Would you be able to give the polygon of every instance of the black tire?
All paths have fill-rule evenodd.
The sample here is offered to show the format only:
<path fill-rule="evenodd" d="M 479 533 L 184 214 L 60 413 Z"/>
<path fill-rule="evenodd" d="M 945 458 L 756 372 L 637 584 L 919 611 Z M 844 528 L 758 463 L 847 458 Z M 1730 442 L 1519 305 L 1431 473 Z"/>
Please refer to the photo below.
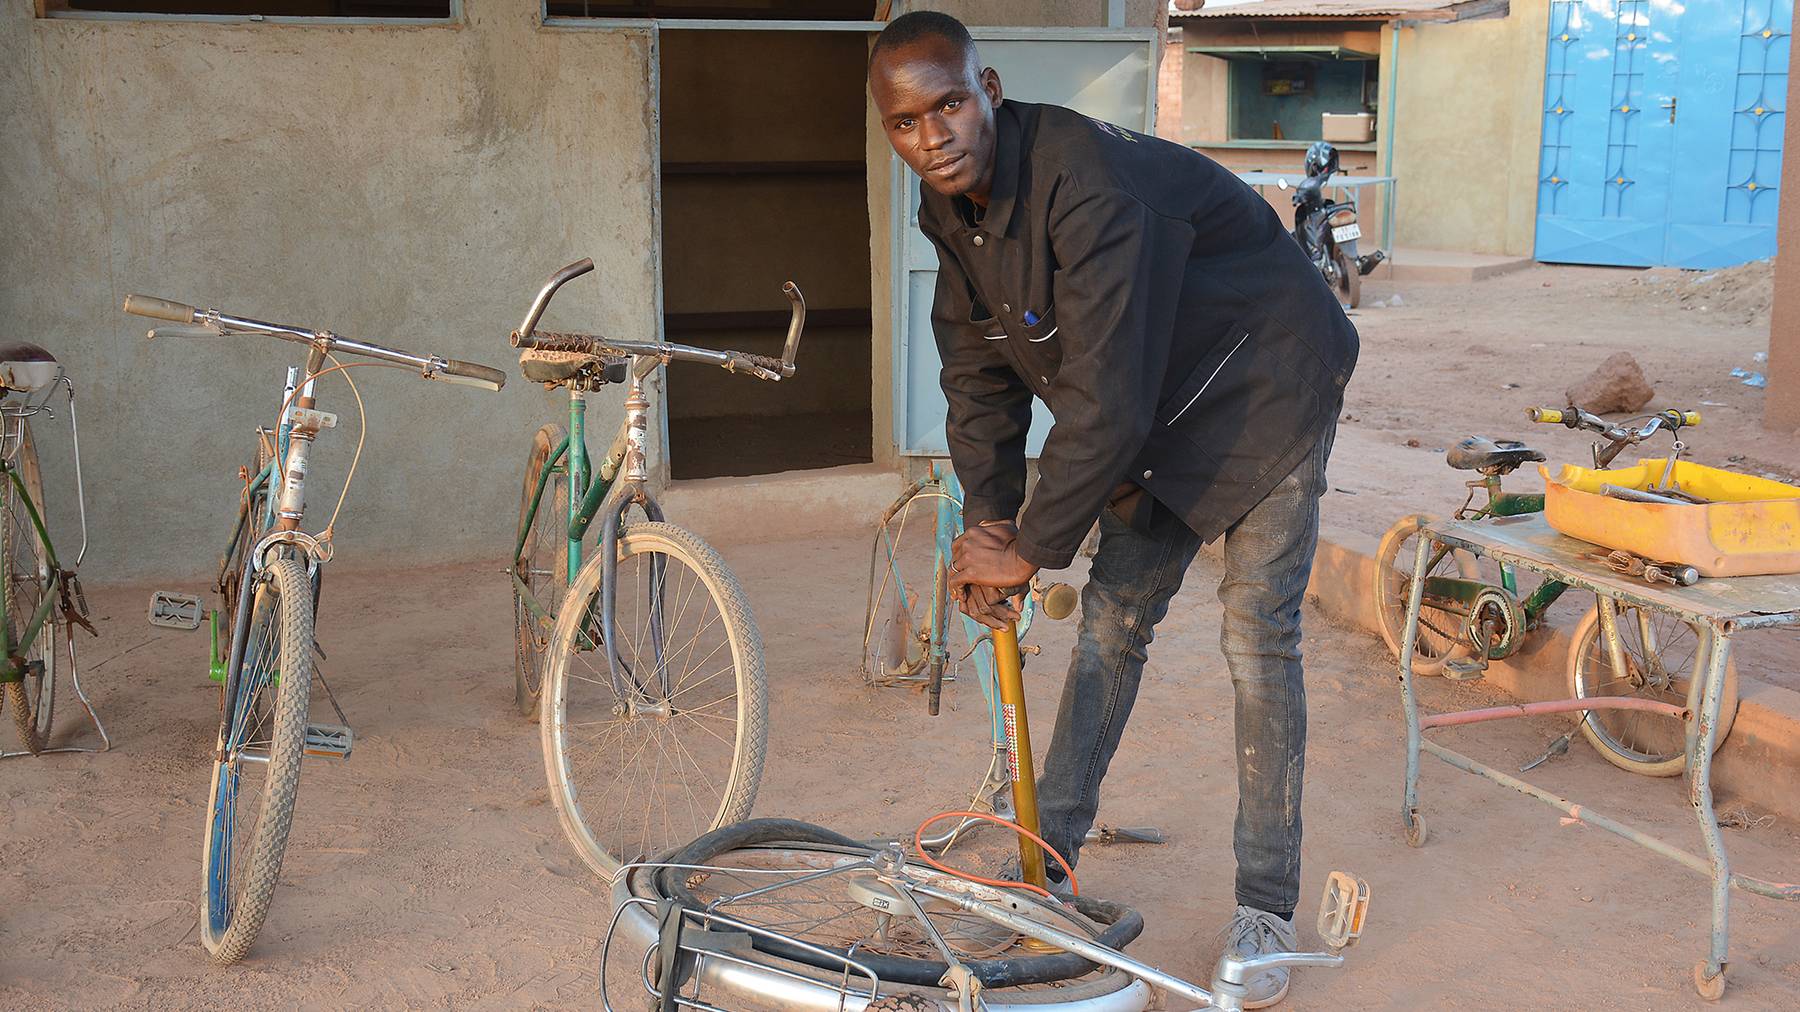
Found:
<path fill-rule="evenodd" d="M 1344 250 L 1340 249 L 1335 252 L 1335 264 L 1337 276 L 1336 287 L 1339 300 L 1347 309 L 1359 308 L 1361 295 L 1361 277 L 1354 261 Z"/>
<path fill-rule="evenodd" d="M 674 866 L 705 866 L 734 850 L 790 844 L 864 856 L 875 853 L 868 846 L 826 829 L 795 820 L 759 819 L 725 827 L 700 837 L 663 860 Z M 1058 983 L 1080 977 L 1096 969 L 1093 963 L 1073 953 L 1061 952 L 1039 955 L 1017 955 L 1006 958 L 965 960 L 965 965 L 989 988 Z M 938 986 L 949 967 L 941 960 L 898 957 L 860 948 L 853 959 L 876 973 L 883 982 L 931 987 Z M 1079 914 L 1102 927 L 1094 941 L 1114 949 L 1122 949 L 1143 931 L 1143 918 L 1132 908 L 1078 896 L 1071 901 Z M 755 936 L 752 944 L 758 950 L 777 957 L 827 969 L 842 965 L 781 937 Z M 678 867 L 663 868 L 655 878 L 655 889 L 662 897 L 675 899 L 695 909 L 707 906 L 691 889 L 692 874 Z M 1014 904 L 1037 904 L 1032 897 L 1015 898 Z M 831 950 L 848 959 L 848 950 Z"/>
<path fill-rule="evenodd" d="M 0 581 L 4 586 L 4 600 L 9 639 L 15 646 L 47 596 L 54 592 L 49 554 L 13 481 L 7 476 L 0 494 L 4 515 L 0 520 Z M 22 747 L 35 755 L 48 746 L 54 721 L 55 681 L 58 659 L 56 641 L 63 628 L 53 607 L 30 646 L 21 653 L 29 666 L 22 681 L 5 684 L 5 704 Z M 20 417 L 5 443 L 13 450 L 7 465 L 17 470 L 18 478 L 42 517 L 45 507 L 41 475 L 29 421 Z"/>
<path fill-rule="evenodd" d="M 279 876 L 297 797 L 313 668 L 314 618 L 311 583 L 303 562 L 278 558 L 264 570 L 256 585 L 243 664 L 227 681 L 226 695 L 235 684 L 250 695 L 232 707 L 241 717 L 224 714 L 216 751 L 204 834 L 200 924 L 202 941 L 216 963 L 235 963 L 248 952 L 265 921 Z M 252 811 L 238 813 L 246 773 L 261 770 L 263 781 Z M 243 757 L 251 751 L 262 752 L 261 761 Z"/>
<path fill-rule="evenodd" d="M 519 522 L 526 534 L 514 569 L 539 605 L 549 613 L 549 622 L 534 613 L 515 585 L 515 704 L 521 714 L 534 722 L 538 720 L 544 671 L 556 615 L 567 588 L 569 482 L 566 451 L 557 473 L 551 474 L 535 513 L 530 511 L 540 475 L 558 445 L 566 439 L 566 432 L 561 425 L 546 424 L 534 435 L 524 474 Z"/>
<path fill-rule="evenodd" d="M 598 550 L 586 561 L 566 596 L 549 651 L 540 724 L 547 778 L 564 832 L 586 864 L 609 882 L 626 862 L 656 854 L 748 815 L 759 783 L 767 744 L 767 690 L 762 640 L 738 582 L 716 551 L 687 529 L 653 521 L 625 527 L 619 539 L 617 634 L 622 661 L 645 673 L 640 650 L 656 648 L 650 637 L 632 632 L 641 618 L 648 625 L 651 595 L 642 580 L 643 569 L 662 566 L 664 595 L 676 598 L 675 624 L 690 616 L 703 625 L 690 640 L 684 632 L 668 633 L 668 612 L 662 612 L 666 671 L 682 666 L 672 694 L 645 707 L 616 698 L 597 631 L 604 558 Z M 639 765 L 679 746 L 680 766 Z M 601 754 L 601 746 L 620 745 L 618 764 Z M 691 682 L 695 660 L 712 673 Z M 709 683 L 722 696 L 691 695 Z M 677 563 L 691 576 L 668 576 L 670 564 Z M 707 600 L 716 617 L 706 618 L 700 598 Z M 697 792 L 687 770 L 701 775 Z M 689 737 L 674 742 L 678 728 Z"/>

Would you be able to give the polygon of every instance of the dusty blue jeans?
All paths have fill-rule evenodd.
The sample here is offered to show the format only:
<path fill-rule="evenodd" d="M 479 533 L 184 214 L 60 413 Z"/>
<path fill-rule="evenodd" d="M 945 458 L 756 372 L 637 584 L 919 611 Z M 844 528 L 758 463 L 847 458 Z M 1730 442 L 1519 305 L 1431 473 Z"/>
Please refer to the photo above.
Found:
<path fill-rule="evenodd" d="M 1328 432 L 1287 478 L 1224 535 L 1225 573 L 1217 594 L 1223 607 L 1221 646 L 1235 689 L 1236 756 L 1239 796 L 1234 835 L 1237 903 L 1280 914 L 1291 914 L 1298 900 L 1306 711 L 1301 652 L 1301 607 L 1316 548 L 1320 497 L 1334 432 Z M 1174 514 L 1158 505 L 1145 534 L 1108 512 L 1102 513 L 1099 547 L 1084 591 L 1077 640 L 1039 786 L 1040 817 L 1044 839 L 1073 860 L 1098 811 L 1100 785 L 1118 745 L 1138 691 L 1147 647 L 1200 546 L 1199 538 Z M 1165 785 L 1168 802 L 1179 806 L 1185 794 L 1178 780 Z"/>

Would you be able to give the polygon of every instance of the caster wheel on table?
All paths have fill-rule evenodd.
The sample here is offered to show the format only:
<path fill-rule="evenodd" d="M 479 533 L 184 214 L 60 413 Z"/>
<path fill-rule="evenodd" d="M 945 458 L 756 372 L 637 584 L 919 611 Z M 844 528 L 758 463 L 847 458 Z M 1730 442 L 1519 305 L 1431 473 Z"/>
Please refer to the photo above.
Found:
<path fill-rule="evenodd" d="M 1423 816 L 1415 812 L 1409 814 L 1406 818 L 1405 834 L 1408 846 L 1414 848 L 1422 848 L 1428 839 L 1428 830 Z"/>
<path fill-rule="evenodd" d="M 1715 1002 L 1721 999 L 1725 991 L 1726 985 L 1725 973 L 1722 969 L 1716 976 L 1708 977 L 1708 961 L 1702 960 L 1693 967 L 1693 978 L 1697 993 L 1706 1001 Z"/>

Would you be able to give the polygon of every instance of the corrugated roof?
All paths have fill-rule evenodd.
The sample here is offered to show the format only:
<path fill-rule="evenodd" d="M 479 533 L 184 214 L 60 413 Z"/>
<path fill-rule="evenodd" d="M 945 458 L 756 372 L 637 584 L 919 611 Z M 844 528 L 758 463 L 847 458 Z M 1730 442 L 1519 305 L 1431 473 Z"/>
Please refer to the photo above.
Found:
<path fill-rule="evenodd" d="M 1195 11 L 1170 11 L 1171 19 L 1245 17 L 1323 18 L 1390 18 L 1449 19 L 1452 15 L 1451 9 L 1462 5 L 1470 0 L 1255 0 L 1255 2 L 1204 7 Z"/>

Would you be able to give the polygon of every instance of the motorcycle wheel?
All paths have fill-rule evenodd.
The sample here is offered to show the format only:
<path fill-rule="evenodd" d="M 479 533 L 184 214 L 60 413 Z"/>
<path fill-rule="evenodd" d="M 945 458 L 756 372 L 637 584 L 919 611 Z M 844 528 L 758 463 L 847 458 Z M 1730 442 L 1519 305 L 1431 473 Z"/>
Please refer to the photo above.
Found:
<path fill-rule="evenodd" d="M 1334 286 L 1341 304 L 1348 309 L 1356 309 L 1360 304 L 1361 290 L 1361 277 L 1356 264 L 1346 252 L 1340 249 L 1335 252 L 1336 281 Z"/>

